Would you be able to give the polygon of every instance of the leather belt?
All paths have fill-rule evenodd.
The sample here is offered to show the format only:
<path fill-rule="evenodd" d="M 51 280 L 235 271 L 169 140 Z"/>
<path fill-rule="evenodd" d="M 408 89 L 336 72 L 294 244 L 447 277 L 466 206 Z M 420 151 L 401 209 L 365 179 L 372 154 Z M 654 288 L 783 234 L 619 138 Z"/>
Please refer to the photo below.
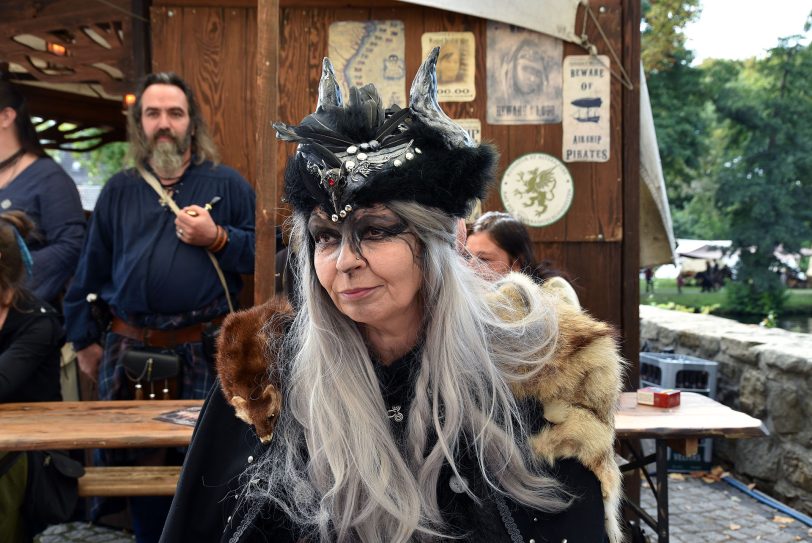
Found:
<path fill-rule="evenodd" d="M 168 330 L 145 328 L 134 326 L 119 318 L 114 316 L 112 320 L 111 331 L 119 335 L 142 342 L 146 346 L 167 348 L 186 343 L 201 342 L 203 332 L 209 325 L 222 323 L 224 317 L 218 317 L 209 322 L 195 324 L 181 328 Z"/>

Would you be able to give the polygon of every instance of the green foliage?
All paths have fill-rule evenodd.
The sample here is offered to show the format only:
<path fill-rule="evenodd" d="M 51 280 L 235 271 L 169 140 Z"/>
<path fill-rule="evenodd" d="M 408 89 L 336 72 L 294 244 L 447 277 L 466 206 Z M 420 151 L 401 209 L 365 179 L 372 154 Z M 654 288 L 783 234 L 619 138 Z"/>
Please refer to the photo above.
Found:
<path fill-rule="evenodd" d="M 743 61 L 709 60 L 691 67 L 692 53 L 686 49 L 682 28 L 698 14 L 697 0 L 668 0 L 643 3 L 644 25 L 642 47 L 664 174 L 677 238 L 731 239 L 741 256 L 736 284 L 726 289 L 724 310 L 764 315 L 782 310 L 787 301 L 786 292 L 774 270 L 778 267 L 772 251 L 781 243 L 789 252 L 812 243 L 812 165 L 812 49 L 797 37 L 782 39 L 765 58 Z M 806 28 L 812 26 L 811 13 Z"/>
<path fill-rule="evenodd" d="M 812 80 L 812 48 L 788 40 L 772 50 L 767 58 L 744 63 L 738 77 L 724 85 L 714 102 L 723 127 L 727 153 L 718 170 L 717 208 L 727 216 L 734 248 L 741 250 L 741 260 L 737 271 L 738 285 L 728 291 L 728 303 L 731 310 L 763 313 L 780 310 L 785 303 L 784 288 L 774 270 L 777 263 L 772 251 L 781 243 L 787 251 L 796 251 L 802 243 L 812 238 L 812 208 L 804 203 L 812 201 L 812 95 L 809 91 Z"/>
<path fill-rule="evenodd" d="M 87 170 L 89 174 L 89 179 L 92 184 L 103 184 L 116 172 L 122 169 L 125 165 L 125 158 L 127 150 L 127 144 L 123 142 L 112 142 L 92 151 L 73 154 L 74 159 L 81 163 Z"/>
<path fill-rule="evenodd" d="M 697 19 L 700 13 L 699 0 L 659 0 L 655 2 L 644 0 L 642 6 L 643 19 L 645 24 L 641 33 L 641 59 L 647 72 L 655 71 L 668 70 L 679 64 L 690 64 L 693 54 L 685 48 L 686 39 L 683 33 L 684 28 L 688 23 Z"/>
<path fill-rule="evenodd" d="M 705 305 L 699 307 L 695 307 L 678 304 L 672 301 L 662 303 L 656 303 L 648 304 L 656 307 L 683 312 L 692 313 L 699 313 L 705 315 L 711 314 L 721 306 L 719 304 Z"/>

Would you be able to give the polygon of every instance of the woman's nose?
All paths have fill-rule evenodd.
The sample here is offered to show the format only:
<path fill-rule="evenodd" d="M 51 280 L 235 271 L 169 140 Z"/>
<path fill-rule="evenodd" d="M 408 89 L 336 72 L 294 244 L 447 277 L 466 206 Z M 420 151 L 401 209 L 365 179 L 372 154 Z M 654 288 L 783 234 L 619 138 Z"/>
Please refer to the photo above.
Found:
<path fill-rule="evenodd" d="M 360 266 L 364 261 L 356 251 L 358 250 L 353 247 L 351 243 L 342 242 L 336 264 L 338 270 L 346 273 Z"/>

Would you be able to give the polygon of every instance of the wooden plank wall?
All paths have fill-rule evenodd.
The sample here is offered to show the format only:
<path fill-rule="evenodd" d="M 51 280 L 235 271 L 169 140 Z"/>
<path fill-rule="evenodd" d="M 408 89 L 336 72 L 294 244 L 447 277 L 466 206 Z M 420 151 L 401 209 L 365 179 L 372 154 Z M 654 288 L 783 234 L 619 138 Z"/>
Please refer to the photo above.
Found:
<path fill-rule="evenodd" d="M 538 151 L 561 157 L 562 125 L 489 125 L 486 121 L 486 20 L 418 6 L 399 4 L 395 7 L 366 2 L 363 7 L 351 8 L 327 7 L 328 2 L 309 2 L 306 7 L 283 6 L 281 16 L 279 79 L 279 116 L 285 122 L 297 122 L 312 110 L 315 105 L 322 58 L 327 54 L 329 27 L 332 22 L 345 20 L 394 19 L 405 22 L 407 85 L 422 61 L 420 38 L 424 32 L 445 31 L 471 31 L 476 36 L 476 99 L 471 102 L 440 104 L 451 118 L 480 118 L 482 125 L 482 138 L 496 143 L 501 153 L 499 176 L 513 160 L 526 153 Z M 621 270 L 623 234 L 621 96 L 621 85 L 613 80 L 611 113 L 612 139 L 611 160 L 606 163 L 568 163 L 575 181 L 575 197 L 571 209 L 562 220 L 546 228 L 530 228 L 538 257 L 551 258 L 558 267 L 570 273 L 585 307 L 599 318 L 621 325 Z M 603 1 L 596 14 L 615 51 L 621 52 L 621 0 Z M 293 151 L 293 146 L 277 144 L 280 159 L 277 164 L 279 191 L 286 157 Z M 589 38 L 604 55 L 608 50 L 594 24 L 587 25 Z M 483 206 L 484 210 L 503 209 L 498 191 L 494 190 Z M 564 55 L 586 54 L 577 45 L 565 43 Z"/>
<path fill-rule="evenodd" d="M 212 136 L 220 151 L 222 162 L 237 170 L 256 187 L 255 175 L 257 155 L 256 146 L 255 104 L 256 100 L 257 11 L 255 7 L 184 6 L 152 6 L 150 16 L 152 31 L 152 71 L 174 71 L 187 81 L 193 89 Z M 247 276 L 241 298 L 241 305 L 251 305 L 253 301 L 253 281 Z"/>
<path fill-rule="evenodd" d="M 619 81 L 613 79 L 611 95 L 611 161 L 604 163 L 568 163 L 575 181 L 575 200 L 566 216 L 551 226 L 530 229 L 538 257 L 552 260 L 557 267 L 569 273 L 584 306 L 597 317 L 624 329 L 624 354 L 634 361 L 637 349 L 637 305 L 636 278 L 637 230 L 635 157 L 637 126 L 623 104 L 635 104 L 636 91 L 623 93 Z M 257 81 L 257 10 L 252 0 L 155 0 L 151 11 L 153 46 L 153 70 L 176 70 L 194 86 L 226 163 L 236 168 L 255 184 L 258 152 L 271 153 L 276 159 L 276 194 L 281 196 L 284 165 L 294 146 L 268 141 L 256 141 Z M 297 122 L 311 111 L 316 103 L 322 58 L 327 54 L 330 23 L 343 20 L 398 19 L 405 24 L 407 85 L 423 60 L 419 37 L 426 31 L 471 31 L 476 36 L 476 101 L 441 104 L 451 118 L 480 118 L 483 139 L 493 141 L 502 151 L 498 177 L 513 160 L 526 153 L 538 151 L 561 157 L 562 125 L 489 125 L 486 121 L 486 20 L 387 0 L 351 0 L 340 4 L 329 0 L 281 1 L 279 12 L 278 100 L 276 110 L 265 113 L 286 122 Z M 635 28 L 634 19 L 640 12 L 630 13 L 632 0 L 592 1 L 594 12 L 615 52 L 631 66 L 640 53 L 628 55 L 636 47 L 639 52 L 639 25 Z M 597 45 L 600 54 L 611 54 L 599 31 L 590 20 L 586 27 L 589 40 Z M 283 221 L 288 211 L 281 204 L 266 206 L 263 213 L 275 213 L 276 225 Z M 485 210 L 504 209 L 496 189 L 483 205 Z M 586 54 L 579 46 L 565 42 L 564 55 Z M 272 269 L 269 250 L 257 268 Z M 266 289 L 258 279 L 257 302 L 265 297 Z M 579 13 L 577 29 L 580 33 L 583 13 Z M 272 233 L 260 232 L 266 241 Z"/>

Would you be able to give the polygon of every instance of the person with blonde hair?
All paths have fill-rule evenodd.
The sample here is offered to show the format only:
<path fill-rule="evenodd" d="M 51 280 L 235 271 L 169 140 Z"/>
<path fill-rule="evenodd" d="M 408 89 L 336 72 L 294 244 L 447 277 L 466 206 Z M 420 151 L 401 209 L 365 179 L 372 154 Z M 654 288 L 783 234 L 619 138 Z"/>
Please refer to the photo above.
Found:
<path fill-rule="evenodd" d="M 275 123 L 279 138 L 299 145 L 287 165 L 284 196 L 293 208 L 291 242 L 296 254 L 296 312 L 278 301 L 229 317 L 224 325 L 218 352 L 219 386 L 214 388 L 203 408 L 161 541 L 387 542 L 432 541 L 504 542 L 551 541 L 603 542 L 607 532 L 615 542 L 619 484 L 612 454 L 612 412 L 619 393 L 621 364 L 609 328 L 570 309 L 551 306 L 528 277 L 517 273 L 496 284 L 480 278 L 457 251 L 456 220 L 467 215 L 472 199 L 484 197 L 498 159 L 494 147 L 474 144 L 466 131 L 447 118 L 437 105 L 436 48 L 422 65 L 412 86 L 409 107 L 384 109 L 374 85 L 353 88 L 345 105 L 328 58 L 324 60 L 318 106 L 297 126 Z M 588 445 L 569 421 L 588 420 Z"/>

